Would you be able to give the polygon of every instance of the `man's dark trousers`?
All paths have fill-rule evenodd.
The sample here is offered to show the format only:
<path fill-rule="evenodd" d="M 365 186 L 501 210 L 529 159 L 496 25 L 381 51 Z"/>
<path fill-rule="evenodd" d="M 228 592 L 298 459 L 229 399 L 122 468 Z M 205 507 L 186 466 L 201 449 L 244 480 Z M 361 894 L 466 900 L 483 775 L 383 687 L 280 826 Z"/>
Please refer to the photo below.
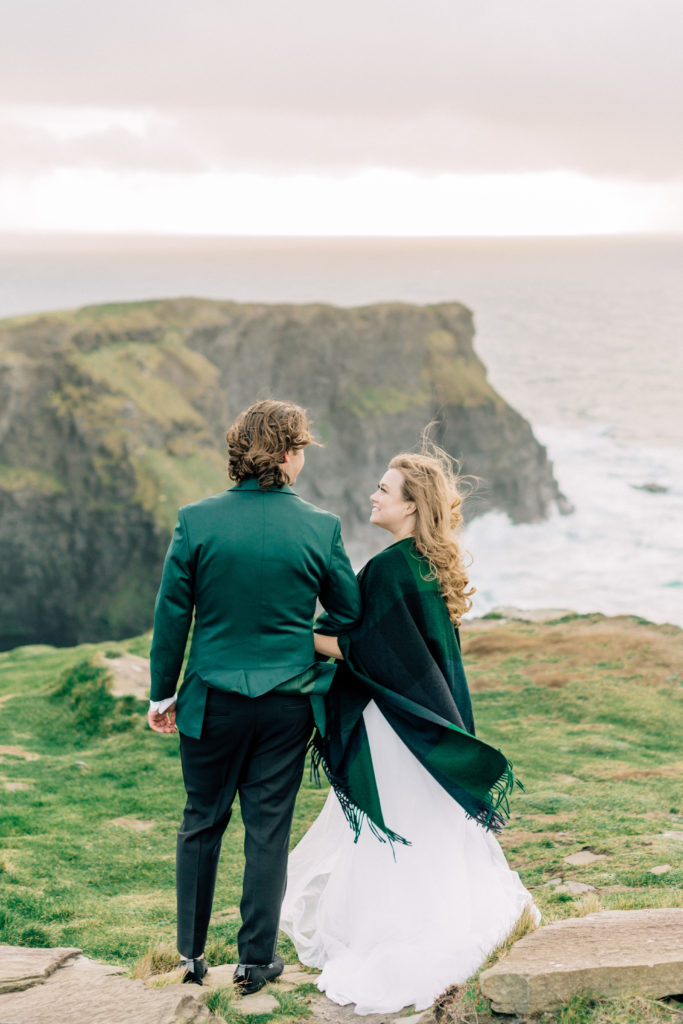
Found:
<path fill-rule="evenodd" d="M 279 693 L 275 690 L 254 698 L 210 688 L 200 740 L 179 734 L 184 782 L 188 797 L 177 843 L 178 946 L 183 957 L 196 958 L 203 954 L 211 910 L 222 837 L 230 819 L 234 798 L 238 792 L 245 831 L 245 870 L 241 906 L 242 926 L 238 935 L 239 962 L 245 964 L 267 964 L 273 961 L 277 940 L 280 910 L 286 884 L 289 838 L 296 795 L 301 781 L 307 744 L 313 727 L 309 698 L 295 693 Z"/>

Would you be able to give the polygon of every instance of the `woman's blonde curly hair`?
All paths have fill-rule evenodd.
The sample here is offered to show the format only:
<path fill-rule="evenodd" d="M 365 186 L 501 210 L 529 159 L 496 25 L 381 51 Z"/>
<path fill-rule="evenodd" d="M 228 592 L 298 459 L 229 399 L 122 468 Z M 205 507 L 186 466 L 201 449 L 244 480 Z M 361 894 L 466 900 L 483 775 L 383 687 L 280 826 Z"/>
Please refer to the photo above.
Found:
<path fill-rule="evenodd" d="M 228 474 L 237 484 L 249 478 L 257 478 L 263 491 L 273 487 L 279 488 L 288 482 L 283 469 L 285 452 L 298 450 L 310 444 L 319 445 L 310 432 L 310 423 L 305 409 L 294 403 L 269 399 L 256 402 L 240 414 L 227 432 L 226 438 L 228 449 Z"/>
<path fill-rule="evenodd" d="M 472 606 L 471 597 L 476 589 L 470 586 L 461 549 L 456 536 L 462 529 L 463 519 L 461 508 L 463 502 L 464 478 L 458 475 L 450 456 L 431 441 L 425 439 L 421 453 L 401 453 L 390 460 L 389 468 L 398 470 L 403 475 L 403 499 L 416 505 L 416 521 L 414 539 L 418 551 L 428 560 L 430 571 L 428 578 L 437 580 L 451 619 L 456 626 L 460 624 L 461 618 Z"/>

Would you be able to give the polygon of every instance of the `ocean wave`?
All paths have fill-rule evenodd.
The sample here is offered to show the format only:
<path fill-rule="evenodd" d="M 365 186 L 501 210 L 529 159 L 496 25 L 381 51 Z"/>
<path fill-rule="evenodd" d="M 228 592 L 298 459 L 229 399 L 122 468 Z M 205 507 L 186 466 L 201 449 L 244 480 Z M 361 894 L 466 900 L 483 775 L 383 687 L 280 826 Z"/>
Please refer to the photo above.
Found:
<path fill-rule="evenodd" d="M 583 430 L 567 430 L 555 427 L 534 427 L 536 435 L 547 448 L 561 487 L 576 510 L 568 517 L 555 513 L 543 523 L 515 525 L 502 513 L 490 513 L 473 521 L 467 528 L 465 542 L 474 559 L 469 576 L 477 588 L 472 615 L 482 615 L 501 604 L 527 608 L 563 607 L 580 613 L 635 614 L 656 622 L 669 622 L 683 626 L 683 604 L 677 591 L 683 586 L 683 454 L 675 449 L 645 447 L 613 438 L 609 426 L 593 424 Z"/>

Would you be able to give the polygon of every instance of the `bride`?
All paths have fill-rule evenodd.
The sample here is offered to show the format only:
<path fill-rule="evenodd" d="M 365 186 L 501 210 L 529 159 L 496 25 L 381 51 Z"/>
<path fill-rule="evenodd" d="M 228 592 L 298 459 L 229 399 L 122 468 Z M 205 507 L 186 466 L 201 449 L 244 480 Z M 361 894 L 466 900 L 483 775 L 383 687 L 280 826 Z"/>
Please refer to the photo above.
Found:
<path fill-rule="evenodd" d="M 429 454 L 404 454 L 393 458 L 372 498 L 371 522 L 393 534 L 394 542 L 365 566 L 358 576 L 364 603 L 364 620 L 348 636 L 326 636 L 324 615 L 316 624 L 316 648 L 321 655 L 343 659 L 325 703 L 324 719 L 318 712 L 314 754 L 334 784 L 322 812 L 291 855 L 280 926 L 293 941 L 301 962 L 322 970 L 317 986 L 339 1005 L 354 1003 L 357 1014 L 397 1012 L 409 1004 L 422 1011 L 449 985 L 464 982 L 509 933 L 527 906 L 539 916 L 517 874 L 510 870 L 493 832 L 502 828 L 515 775 L 503 754 L 475 738 L 470 699 L 460 657 L 458 623 L 471 604 L 466 573 L 454 532 L 462 525 L 461 500 L 449 458 L 436 448 Z"/>

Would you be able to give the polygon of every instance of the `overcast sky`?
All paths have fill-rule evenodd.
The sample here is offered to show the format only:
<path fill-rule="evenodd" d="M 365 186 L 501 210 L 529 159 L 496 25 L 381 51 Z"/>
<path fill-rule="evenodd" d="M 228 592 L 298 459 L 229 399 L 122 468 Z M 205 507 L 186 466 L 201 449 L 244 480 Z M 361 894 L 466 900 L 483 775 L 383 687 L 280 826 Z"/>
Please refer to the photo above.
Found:
<path fill-rule="evenodd" d="M 339 222 L 355 231 L 441 233 L 514 231 L 517 223 L 549 230 L 683 230 L 683 0 L 409 0 L 349 0 L 335 5 L 315 0 L 130 0 L 4 0 L 0 52 L 0 229 L 153 230 L 277 233 L 294 229 L 339 232 Z"/>

